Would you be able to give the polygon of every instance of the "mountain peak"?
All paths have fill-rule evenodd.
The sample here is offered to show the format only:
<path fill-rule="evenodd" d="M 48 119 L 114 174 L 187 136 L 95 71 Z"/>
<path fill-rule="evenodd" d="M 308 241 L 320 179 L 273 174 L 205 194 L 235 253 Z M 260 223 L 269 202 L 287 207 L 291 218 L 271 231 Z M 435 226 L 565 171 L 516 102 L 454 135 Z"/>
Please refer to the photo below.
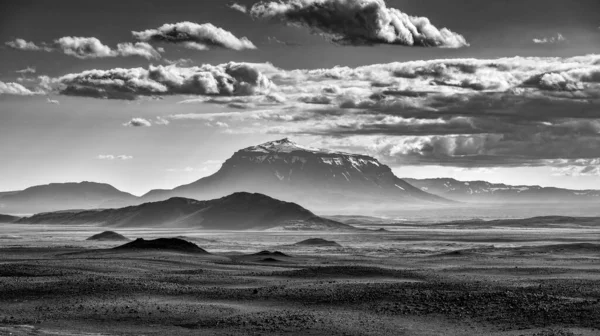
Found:
<path fill-rule="evenodd" d="M 304 146 L 292 141 L 288 138 L 283 138 L 283 139 L 272 141 L 267 142 L 254 146 L 248 147 L 242 150 L 246 152 L 263 153 L 290 153 L 296 151 L 313 152 L 313 153 L 317 152 L 330 153 L 332 152 L 326 150 Z"/>

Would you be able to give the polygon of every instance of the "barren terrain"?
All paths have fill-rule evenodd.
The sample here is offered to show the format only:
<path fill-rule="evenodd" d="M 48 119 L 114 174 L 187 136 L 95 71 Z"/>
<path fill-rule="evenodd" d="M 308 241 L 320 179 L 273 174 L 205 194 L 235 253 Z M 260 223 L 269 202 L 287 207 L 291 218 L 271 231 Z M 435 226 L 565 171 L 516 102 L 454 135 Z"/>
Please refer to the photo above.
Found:
<path fill-rule="evenodd" d="M 374 231 L 353 233 L 263 232 L 232 232 L 152 229 L 115 230 L 128 238 L 181 237 L 200 246 L 211 254 L 153 250 L 111 250 L 124 242 L 86 241 L 88 237 L 104 230 L 94 226 L 57 226 L 0 224 L 0 335 L 390 335 L 600 335 L 600 227 L 561 225 L 527 227 L 479 225 L 408 225 L 364 226 Z M 294 244 L 309 238 L 321 238 L 337 242 L 340 246 L 302 245 Z"/>

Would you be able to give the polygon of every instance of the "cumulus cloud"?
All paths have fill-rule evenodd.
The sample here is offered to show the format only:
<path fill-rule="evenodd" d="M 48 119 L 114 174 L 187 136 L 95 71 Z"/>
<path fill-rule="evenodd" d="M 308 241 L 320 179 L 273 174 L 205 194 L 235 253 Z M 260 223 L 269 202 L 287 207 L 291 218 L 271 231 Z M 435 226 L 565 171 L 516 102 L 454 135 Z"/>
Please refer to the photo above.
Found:
<path fill-rule="evenodd" d="M 131 120 L 123 124 L 123 126 L 132 127 L 148 127 L 152 126 L 152 124 L 149 120 L 142 118 L 132 118 Z"/>
<path fill-rule="evenodd" d="M 32 42 L 28 42 L 22 39 L 13 40 L 5 43 L 12 48 L 20 50 L 39 51 L 45 51 L 50 52 L 55 51 L 59 51 L 67 55 L 83 59 L 112 57 L 123 56 L 123 57 L 132 56 L 139 56 L 148 59 L 161 59 L 160 52 L 149 44 L 144 42 L 130 43 L 118 43 L 116 50 L 102 43 L 98 38 L 92 37 L 84 37 L 66 36 L 55 40 L 50 46 L 45 44 L 41 47 L 36 45 Z"/>
<path fill-rule="evenodd" d="M 285 2 L 262 1 L 253 5 L 250 10 L 250 15 L 255 18 L 276 21 L 291 25 L 306 27 L 339 43 L 350 44 L 393 44 L 410 46 L 459 48 L 469 45 L 463 36 L 453 32 L 446 28 L 438 29 L 425 17 L 417 17 L 406 14 L 397 9 L 387 7 L 385 0 L 289 0 Z"/>
<path fill-rule="evenodd" d="M 30 51 L 51 51 L 52 49 L 42 45 L 42 46 L 37 45 L 33 42 L 27 41 L 23 39 L 19 38 L 15 39 L 16 40 L 5 42 L 5 43 L 8 47 L 19 50 Z"/>
<path fill-rule="evenodd" d="M 372 154 L 391 164 L 428 164 L 458 167 L 545 166 L 560 167 L 553 160 L 571 160 L 595 158 L 600 147 L 600 54 L 566 58 L 517 57 L 494 59 L 451 59 L 377 64 L 353 68 L 347 67 L 305 70 L 283 70 L 268 64 L 233 63 L 184 68 L 175 65 L 128 69 L 94 70 L 46 80 L 47 84 L 63 94 L 116 99 L 133 99 L 144 96 L 187 95 L 181 104 L 215 104 L 236 109 L 232 112 L 218 110 L 213 113 L 182 113 L 163 117 L 172 123 L 182 120 L 193 121 L 233 133 L 272 133 L 301 136 L 325 142 L 323 146 Z"/>
<path fill-rule="evenodd" d="M 534 38 L 533 41 L 536 44 L 557 44 L 566 42 L 567 40 L 562 34 L 558 33 L 554 36 L 539 38 Z"/>
<path fill-rule="evenodd" d="M 256 49 L 256 47 L 247 37 L 238 38 L 230 32 L 221 28 L 217 27 L 210 23 L 200 24 L 187 21 L 171 24 L 165 24 L 155 29 L 150 29 L 143 31 L 132 31 L 133 36 L 140 41 L 149 42 L 166 42 L 179 44 L 187 48 L 201 50 L 208 49 L 211 47 L 217 47 L 235 50 Z"/>
<path fill-rule="evenodd" d="M 69 95 L 116 99 L 135 99 L 141 96 L 153 96 L 183 94 L 215 96 L 223 95 L 228 96 L 241 96 L 252 95 L 267 91 L 272 87 L 271 81 L 259 71 L 260 67 L 247 63 L 228 63 L 215 66 L 209 65 L 204 65 L 200 67 L 151 66 L 147 69 L 141 68 L 133 68 L 129 69 L 119 68 L 108 70 L 91 70 L 63 76 L 54 80 L 55 84 L 63 95 Z"/>
<path fill-rule="evenodd" d="M 75 37 L 67 36 L 55 40 L 55 44 L 67 55 L 73 56 L 81 59 L 90 58 L 110 57 L 114 56 L 113 52 L 110 47 L 102 44 L 100 40 L 94 37 Z"/>
<path fill-rule="evenodd" d="M 105 154 L 101 154 L 96 157 L 96 158 L 100 160 L 129 160 L 133 159 L 133 156 L 127 155 L 119 155 Z"/>
<path fill-rule="evenodd" d="M 34 92 L 29 89 L 18 83 L 10 82 L 4 82 L 0 81 L 0 94 L 11 95 L 16 95 L 25 96 L 37 94 L 40 92 Z"/>

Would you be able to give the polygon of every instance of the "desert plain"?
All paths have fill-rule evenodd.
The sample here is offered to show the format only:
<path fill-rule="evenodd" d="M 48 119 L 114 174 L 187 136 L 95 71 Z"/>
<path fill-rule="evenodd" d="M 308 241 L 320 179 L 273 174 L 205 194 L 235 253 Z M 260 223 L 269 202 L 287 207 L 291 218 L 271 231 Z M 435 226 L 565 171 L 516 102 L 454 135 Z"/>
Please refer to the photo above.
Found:
<path fill-rule="evenodd" d="M 90 241 L 85 239 L 106 229 L 94 226 L 0 224 L 0 335 L 396 335 L 502 335 L 507 336 L 600 335 L 600 227 L 593 221 L 538 219 L 533 222 L 514 222 L 388 223 L 342 217 L 364 230 L 353 232 L 202 231 L 189 229 L 113 229 L 129 239 L 179 238 L 197 245 L 207 252 L 163 249 L 115 249 L 123 241 Z M 299 245 L 295 243 L 312 238 L 324 239 L 338 244 Z"/>

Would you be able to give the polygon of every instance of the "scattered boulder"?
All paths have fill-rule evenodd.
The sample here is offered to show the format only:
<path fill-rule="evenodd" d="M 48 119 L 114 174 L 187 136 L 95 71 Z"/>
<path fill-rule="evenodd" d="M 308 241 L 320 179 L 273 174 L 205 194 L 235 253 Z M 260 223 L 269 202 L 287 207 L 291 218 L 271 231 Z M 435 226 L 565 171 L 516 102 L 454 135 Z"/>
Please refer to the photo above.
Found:
<path fill-rule="evenodd" d="M 341 247 L 341 245 L 334 241 L 331 241 L 320 238 L 311 238 L 299 242 L 294 245 L 318 246 L 326 246 L 337 247 Z"/>
<path fill-rule="evenodd" d="M 146 240 L 142 238 L 138 238 L 138 239 L 120 246 L 113 248 L 119 250 L 161 250 L 185 252 L 196 253 L 208 254 L 208 252 L 195 244 L 182 239 L 174 238 L 160 238 L 152 240 Z"/>
<path fill-rule="evenodd" d="M 129 241 L 129 239 L 122 235 L 116 232 L 112 231 L 104 231 L 104 232 L 97 234 L 93 235 L 85 240 L 100 241 Z"/>

